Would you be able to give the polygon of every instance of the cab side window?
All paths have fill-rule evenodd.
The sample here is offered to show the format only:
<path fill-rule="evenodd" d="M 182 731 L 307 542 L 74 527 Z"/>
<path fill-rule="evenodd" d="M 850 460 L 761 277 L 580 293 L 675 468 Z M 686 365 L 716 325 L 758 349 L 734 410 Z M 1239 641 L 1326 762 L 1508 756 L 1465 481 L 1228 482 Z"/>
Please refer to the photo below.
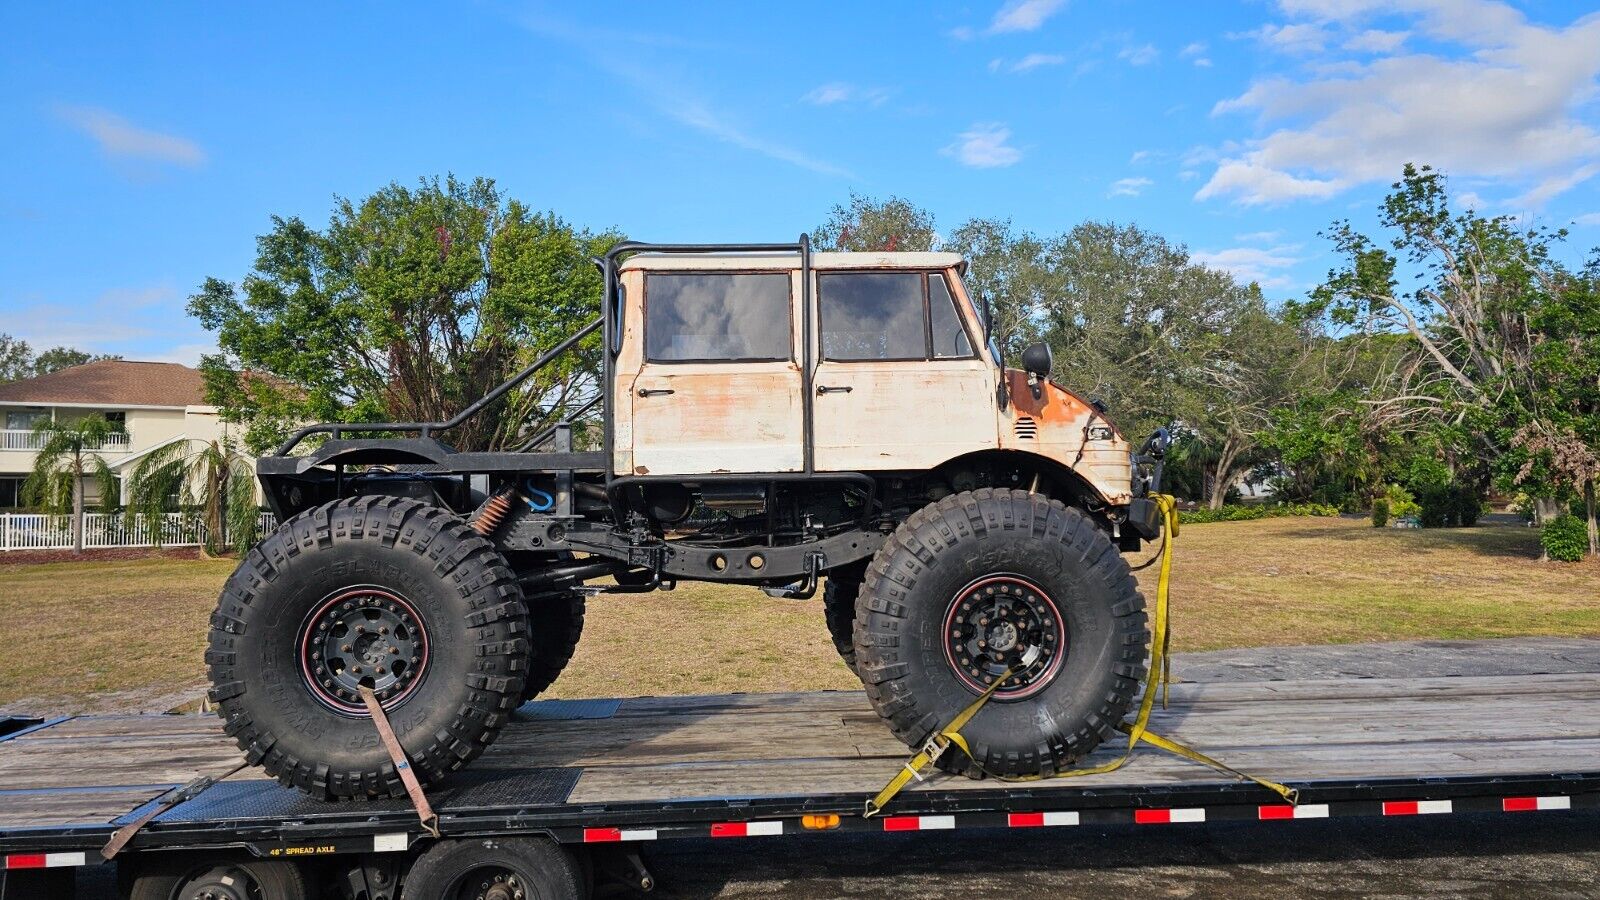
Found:
<path fill-rule="evenodd" d="M 933 357 L 937 359 L 956 358 L 971 358 L 974 354 L 970 340 L 962 324 L 950 289 L 942 273 L 930 273 L 928 277 L 929 289 L 929 307 Z"/>
<path fill-rule="evenodd" d="M 972 349 L 942 272 L 825 272 L 818 275 L 818 286 L 822 357 L 834 361 L 905 361 L 972 357 Z"/>
<path fill-rule="evenodd" d="M 645 339 L 647 359 L 656 362 L 725 361 L 782 361 L 791 359 L 791 277 L 786 273 L 649 273 L 645 280 Z"/>

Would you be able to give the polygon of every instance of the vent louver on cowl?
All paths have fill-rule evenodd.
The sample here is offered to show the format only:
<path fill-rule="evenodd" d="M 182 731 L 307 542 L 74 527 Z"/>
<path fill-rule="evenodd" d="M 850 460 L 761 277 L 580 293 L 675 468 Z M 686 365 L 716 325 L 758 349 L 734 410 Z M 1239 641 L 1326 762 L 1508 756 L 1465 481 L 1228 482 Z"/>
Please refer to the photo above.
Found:
<path fill-rule="evenodd" d="M 1026 439 L 1031 440 L 1036 438 L 1037 428 L 1035 421 L 1031 417 L 1025 416 L 1018 416 L 1015 422 L 1014 429 L 1015 436 L 1020 439 Z"/>

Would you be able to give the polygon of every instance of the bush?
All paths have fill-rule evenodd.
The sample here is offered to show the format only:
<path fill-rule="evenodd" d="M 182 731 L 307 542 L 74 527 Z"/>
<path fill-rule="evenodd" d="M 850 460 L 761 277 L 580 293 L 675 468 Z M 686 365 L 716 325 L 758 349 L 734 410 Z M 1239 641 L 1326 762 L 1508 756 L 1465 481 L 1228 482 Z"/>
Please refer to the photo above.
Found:
<path fill-rule="evenodd" d="M 1385 487 L 1383 498 L 1387 503 L 1391 519 L 1400 520 L 1419 517 L 1422 509 L 1416 502 L 1412 493 L 1398 484 L 1390 484 Z"/>
<path fill-rule="evenodd" d="M 1583 520 L 1571 515 L 1564 515 L 1548 521 L 1541 530 L 1540 541 L 1545 552 L 1551 559 L 1566 562 L 1580 562 L 1587 550 L 1587 526 Z"/>
<path fill-rule="evenodd" d="M 1416 499 L 1420 507 L 1420 522 L 1423 528 L 1436 528 L 1445 527 L 1450 524 L 1454 505 L 1453 489 L 1445 485 L 1427 485 L 1416 489 Z"/>
<path fill-rule="evenodd" d="M 1226 505 L 1216 510 L 1203 508 L 1180 513 L 1180 523 L 1185 524 L 1201 524 L 1215 522 L 1240 521 L 1296 516 L 1336 517 L 1341 514 L 1339 508 L 1333 505 L 1317 503 L 1301 503 L 1281 505 Z"/>
<path fill-rule="evenodd" d="M 1476 525 L 1483 512 L 1483 504 L 1475 488 L 1464 485 L 1457 485 L 1452 491 L 1450 510 L 1451 523 L 1459 527 L 1470 527 Z"/>
<path fill-rule="evenodd" d="M 1388 499 L 1385 497 L 1379 497 L 1373 501 L 1372 510 L 1372 522 L 1374 527 L 1381 528 L 1386 526 L 1390 517 L 1390 511 Z"/>

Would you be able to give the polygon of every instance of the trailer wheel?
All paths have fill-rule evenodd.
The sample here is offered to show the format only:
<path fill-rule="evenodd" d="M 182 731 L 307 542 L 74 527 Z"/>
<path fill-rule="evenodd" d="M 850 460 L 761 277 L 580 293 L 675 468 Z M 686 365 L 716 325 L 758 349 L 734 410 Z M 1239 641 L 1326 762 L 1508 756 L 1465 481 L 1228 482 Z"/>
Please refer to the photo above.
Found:
<path fill-rule="evenodd" d="M 826 625 L 837 652 L 852 671 L 856 671 L 856 652 L 854 644 L 854 627 L 857 601 L 866 569 L 866 561 L 828 571 L 823 596 Z"/>
<path fill-rule="evenodd" d="M 1108 738 L 1131 706 L 1144 673 L 1148 632 L 1144 600 L 1128 567 L 1107 535 L 1079 510 L 1025 491 L 984 489 L 948 496 L 910 516 L 873 558 L 856 608 L 859 669 L 871 702 L 899 739 L 917 748 L 1009 670 L 1013 672 L 963 731 L 973 758 L 951 750 L 938 763 L 948 771 L 975 777 L 1044 775 L 1063 770 Z"/>
<path fill-rule="evenodd" d="M 524 703 L 532 700 L 554 683 L 569 662 L 581 637 L 586 609 L 585 596 L 575 590 L 528 598 L 531 651 L 527 676 L 521 698 Z"/>
<path fill-rule="evenodd" d="M 435 845 L 418 858 L 404 879 L 401 900 L 583 900 L 589 895 L 584 870 L 571 853 L 547 838 L 518 838 L 447 840 Z"/>
<path fill-rule="evenodd" d="M 298 864 L 286 861 L 245 859 L 236 861 L 221 861 L 189 855 L 159 856 L 140 864 L 128 885 L 127 900 L 307 900 L 312 896 Z"/>
<path fill-rule="evenodd" d="M 520 700 L 528 656 L 526 613 L 515 575 L 494 547 L 448 511 L 401 497 L 367 496 L 329 503 L 292 518 L 248 554 L 226 584 L 212 621 L 207 659 L 217 711 L 247 758 L 284 783 L 324 798 L 400 796 L 405 789 L 358 693 L 363 686 L 375 691 L 420 781 L 433 782 L 466 764 L 489 745 Z"/>

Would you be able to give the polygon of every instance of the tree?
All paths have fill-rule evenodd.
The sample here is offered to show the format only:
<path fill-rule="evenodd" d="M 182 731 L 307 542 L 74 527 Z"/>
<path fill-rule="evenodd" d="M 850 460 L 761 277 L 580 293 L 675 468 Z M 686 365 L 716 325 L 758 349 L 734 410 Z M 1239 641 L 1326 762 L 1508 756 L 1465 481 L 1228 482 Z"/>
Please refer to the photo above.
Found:
<path fill-rule="evenodd" d="M 40 444 L 31 473 L 24 483 L 23 491 L 30 501 L 54 515 L 70 512 L 74 554 L 83 552 L 84 478 L 93 476 L 99 484 L 102 507 L 108 510 L 115 504 L 118 488 L 114 474 L 104 460 L 96 453 L 111 436 L 122 433 L 123 425 L 98 417 L 85 417 L 66 421 L 46 421 L 34 428 Z"/>
<path fill-rule="evenodd" d="M 812 248 L 821 251 L 882 252 L 887 251 L 926 251 L 938 249 L 940 243 L 931 213 L 901 198 L 891 197 L 880 202 L 851 192 L 847 204 L 835 205 L 826 221 L 811 233 Z"/>
<path fill-rule="evenodd" d="M 1541 496 L 1590 483 L 1583 469 L 1596 450 L 1576 428 L 1583 415 L 1572 409 L 1568 396 L 1587 397 L 1582 379 L 1568 380 L 1562 367 L 1578 358 L 1567 352 L 1552 358 L 1552 330 L 1564 322 L 1566 346 L 1580 348 L 1597 339 L 1591 321 L 1571 311 L 1593 304 L 1584 278 L 1574 276 L 1553 260 L 1552 248 L 1566 233 L 1522 226 L 1514 218 L 1452 212 L 1445 179 L 1428 167 L 1407 165 L 1384 203 L 1379 222 L 1390 234 L 1388 251 L 1344 221 L 1326 232 L 1344 259 L 1302 308 L 1335 327 L 1366 335 L 1404 334 L 1415 349 L 1414 376 L 1387 393 L 1362 400 L 1391 419 L 1434 434 L 1444 463 L 1458 480 L 1469 469 L 1477 480 L 1493 469 L 1506 484 L 1518 484 Z M 1412 280 L 1410 290 L 1400 289 L 1402 276 Z"/>
<path fill-rule="evenodd" d="M 993 336 L 1005 356 L 1015 359 L 1025 345 L 1038 338 L 1037 311 L 1043 308 L 1046 270 L 1044 264 L 1045 243 L 1031 233 L 1015 231 L 1010 221 L 974 219 L 963 224 L 953 232 L 946 246 L 966 258 L 970 267 L 963 281 L 970 296 L 979 303 L 987 303 L 993 317 Z"/>
<path fill-rule="evenodd" d="M 33 354 L 30 345 L 25 341 L 17 339 L 6 333 L 0 333 L 0 383 L 4 383 L 30 377 L 32 372 Z"/>
<path fill-rule="evenodd" d="M 211 277 L 190 301 L 189 311 L 216 334 L 221 353 L 202 360 L 209 398 L 229 420 L 246 424 L 245 446 L 258 452 L 272 445 L 294 424 L 305 421 L 436 421 L 449 418 L 597 316 L 601 282 L 591 261 L 621 239 L 614 233 L 593 234 L 505 197 L 488 178 L 464 182 L 450 176 L 423 180 L 413 189 L 393 183 L 359 202 L 340 199 L 327 227 L 319 232 L 296 218 L 273 218 L 273 230 L 259 238 L 256 264 L 239 286 Z M 598 337 L 509 396 L 496 414 L 479 416 L 444 437 L 462 449 L 502 448 L 594 395 L 598 359 Z"/>
<path fill-rule="evenodd" d="M 216 552 L 223 546 L 224 535 L 241 555 L 256 542 L 258 526 L 254 468 L 251 458 L 241 452 L 231 439 L 222 438 L 209 441 L 177 440 L 147 453 L 129 475 L 128 502 L 123 513 L 128 522 L 140 516 L 154 522 L 175 502 L 181 507 L 200 507 L 206 530 L 206 550 Z"/>
<path fill-rule="evenodd" d="M 0 333 L 0 383 L 30 378 L 52 373 L 61 369 L 103 359 L 121 359 L 119 355 L 97 355 L 64 346 L 54 347 L 35 356 L 30 345 L 25 341 L 14 338 L 8 334 Z"/>

